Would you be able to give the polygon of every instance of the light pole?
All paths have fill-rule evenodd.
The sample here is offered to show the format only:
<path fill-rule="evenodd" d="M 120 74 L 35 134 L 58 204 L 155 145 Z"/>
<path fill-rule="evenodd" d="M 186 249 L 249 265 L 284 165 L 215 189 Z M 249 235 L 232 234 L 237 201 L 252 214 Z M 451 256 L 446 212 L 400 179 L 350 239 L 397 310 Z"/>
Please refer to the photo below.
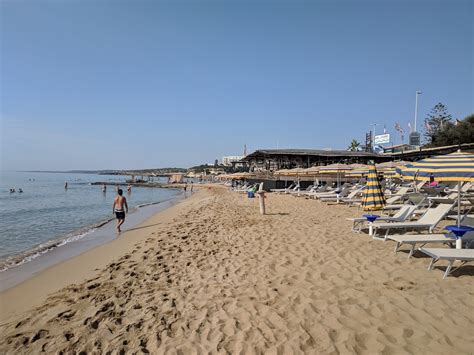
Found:
<path fill-rule="evenodd" d="M 415 109 L 414 126 L 414 132 L 417 132 L 417 121 L 418 105 L 418 96 L 423 93 L 420 91 L 416 91 L 416 96 Z"/>

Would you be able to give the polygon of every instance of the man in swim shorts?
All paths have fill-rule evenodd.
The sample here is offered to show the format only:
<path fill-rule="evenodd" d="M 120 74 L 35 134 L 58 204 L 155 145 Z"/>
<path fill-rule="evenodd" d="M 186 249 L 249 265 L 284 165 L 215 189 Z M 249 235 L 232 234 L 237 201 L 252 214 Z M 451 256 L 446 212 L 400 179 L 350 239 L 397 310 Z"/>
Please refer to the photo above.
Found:
<path fill-rule="evenodd" d="M 124 223 L 125 217 L 125 213 L 128 213 L 128 207 L 127 203 L 126 198 L 122 196 L 124 192 L 120 189 L 118 189 L 117 193 L 119 194 L 114 198 L 113 209 L 113 213 L 115 213 L 117 220 L 117 224 L 116 228 L 119 233 L 121 232 L 120 226 Z"/>

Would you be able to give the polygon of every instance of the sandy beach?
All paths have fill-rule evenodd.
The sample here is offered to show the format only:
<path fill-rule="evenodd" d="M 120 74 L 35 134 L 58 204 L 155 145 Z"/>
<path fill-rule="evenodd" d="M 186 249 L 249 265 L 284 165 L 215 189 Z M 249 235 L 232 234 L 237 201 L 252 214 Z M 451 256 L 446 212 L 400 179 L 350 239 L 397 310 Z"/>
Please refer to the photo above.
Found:
<path fill-rule="evenodd" d="M 0 295 L 0 354 L 62 353 L 138 353 L 203 354 L 207 353 L 332 354 L 343 353 L 382 354 L 472 354 L 474 339 L 470 330 L 474 321 L 474 288 L 472 267 L 443 280 L 440 268 L 428 273 L 429 259 L 418 256 L 408 260 L 405 253 L 393 254 L 393 243 L 373 240 L 365 234 L 353 234 L 347 217 L 361 216 L 361 210 L 344 206 L 328 206 L 322 202 L 285 195 L 267 194 L 267 216 L 258 215 L 258 199 L 247 199 L 245 195 L 230 192 L 224 187 L 202 189 L 186 200 L 160 213 L 113 241 L 53 267 Z"/>

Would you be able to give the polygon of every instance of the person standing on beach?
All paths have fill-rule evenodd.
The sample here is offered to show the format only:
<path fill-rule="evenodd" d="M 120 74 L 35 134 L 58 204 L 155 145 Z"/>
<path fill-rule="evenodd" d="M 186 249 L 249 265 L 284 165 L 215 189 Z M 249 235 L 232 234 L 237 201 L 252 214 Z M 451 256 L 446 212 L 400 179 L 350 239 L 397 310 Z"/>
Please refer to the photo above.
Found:
<path fill-rule="evenodd" d="M 67 190 L 68 188 L 68 184 L 66 180 L 64 188 Z"/>
<path fill-rule="evenodd" d="M 186 194 L 187 188 L 187 182 L 185 182 L 183 189 L 184 189 L 184 193 Z"/>
<path fill-rule="evenodd" d="M 117 224 L 116 228 L 119 233 L 121 232 L 120 226 L 124 223 L 125 217 L 125 213 L 128 213 L 128 205 L 125 197 L 122 196 L 123 192 L 121 189 L 118 189 L 117 194 L 119 194 L 115 197 L 113 205 L 113 213 L 115 213 L 117 220 Z"/>
<path fill-rule="evenodd" d="M 191 183 L 190 192 L 193 193 L 193 188 L 194 184 L 193 186 L 194 182 L 192 180 Z"/>

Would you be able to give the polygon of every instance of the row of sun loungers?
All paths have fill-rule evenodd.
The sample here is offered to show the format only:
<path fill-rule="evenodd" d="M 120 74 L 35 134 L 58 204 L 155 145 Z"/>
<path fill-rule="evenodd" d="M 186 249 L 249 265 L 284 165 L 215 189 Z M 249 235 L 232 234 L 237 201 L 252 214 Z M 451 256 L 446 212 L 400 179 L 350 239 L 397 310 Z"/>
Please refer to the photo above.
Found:
<path fill-rule="evenodd" d="M 422 183 L 415 186 L 402 186 L 396 191 L 387 195 L 387 204 L 383 210 L 384 214 L 372 223 L 373 233 L 373 238 L 382 240 L 395 242 L 395 253 L 404 245 L 409 245 L 408 258 L 412 257 L 415 252 L 419 251 L 432 258 L 429 268 L 430 271 L 438 260 L 448 260 L 448 265 L 445 271 L 443 278 L 447 277 L 464 264 L 474 260 L 474 249 L 454 249 L 456 239 L 454 235 L 446 234 L 433 234 L 433 232 L 443 219 L 448 218 L 456 205 L 458 190 L 454 189 L 447 191 L 448 195 L 443 197 L 437 196 L 427 196 Z M 310 185 L 305 191 L 300 190 L 299 185 L 294 185 L 291 191 L 285 192 L 291 195 L 317 199 L 326 203 L 336 203 L 352 205 L 357 205 L 361 203 L 364 186 L 344 186 L 337 188 L 322 190 Z M 359 233 L 368 226 L 365 218 L 349 218 L 353 222 L 352 231 Z M 464 244 L 474 243 L 474 232 L 463 236 Z M 464 198 L 462 204 L 467 207 L 474 207 L 474 195 L 469 199 Z M 466 197 L 472 185 L 468 183 L 461 188 L 461 195 Z M 451 248 L 426 248 L 427 245 L 446 245 Z M 458 267 L 454 269 L 454 262 L 461 262 Z M 409 234 L 400 234 L 400 233 L 412 232 Z"/>
<path fill-rule="evenodd" d="M 448 234 L 433 234 L 435 229 L 443 219 L 454 217 L 450 215 L 456 205 L 458 189 L 445 190 L 446 196 L 427 196 L 427 192 L 432 193 L 428 188 L 423 189 L 423 182 L 415 186 L 400 186 L 397 190 L 386 195 L 386 205 L 380 217 L 372 224 L 373 238 L 386 241 L 392 241 L 396 243 L 394 251 L 398 253 L 403 245 L 409 245 L 408 258 L 412 257 L 417 250 L 432 258 L 429 268 L 430 271 L 436 262 L 443 260 L 448 262 L 443 278 L 447 277 L 464 264 L 474 260 L 474 249 L 453 249 L 456 240 L 455 236 Z M 326 203 L 346 204 L 352 206 L 360 205 L 365 186 L 357 185 L 350 186 L 346 184 L 337 188 L 321 187 L 311 185 L 302 191 L 299 183 L 295 182 L 287 188 L 270 190 L 274 192 L 287 194 L 297 197 L 316 199 Z M 466 183 L 461 187 L 462 204 L 469 212 L 469 208 L 474 209 L 474 198 L 473 187 L 471 183 Z M 352 228 L 354 232 L 360 233 L 368 227 L 366 218 L 349 218 L 353 223 Z M 474 231 L 463 236 L 463 242 L 467 245 L 474 244 Z M 247 184 L 233 190 L 237 192 L 247 192 L 256 186 Z M 446 245 L 451 248 L 440 248 L 424 247 L 432 245 Z M 474 219 L 471 219 L 464 224 L 474 226 Z M 461 263 L 458 267 L 454 268 L 455 261 Z"/>

